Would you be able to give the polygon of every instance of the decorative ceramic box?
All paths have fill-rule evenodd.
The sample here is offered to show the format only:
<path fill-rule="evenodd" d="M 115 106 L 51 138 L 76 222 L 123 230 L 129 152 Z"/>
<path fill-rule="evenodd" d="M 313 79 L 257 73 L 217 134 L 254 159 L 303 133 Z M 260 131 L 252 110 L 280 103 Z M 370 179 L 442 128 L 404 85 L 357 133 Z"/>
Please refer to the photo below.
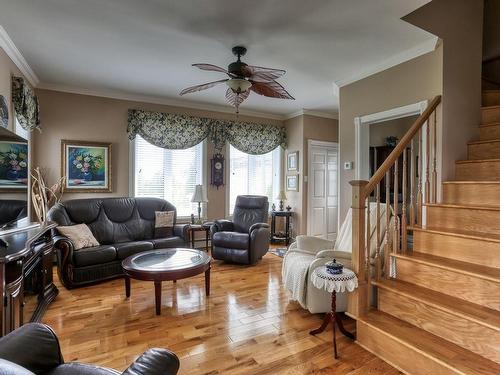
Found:
<path fill-rule="evenodd" d="M 341 274 L 343 271 L 343 264 L 336 261 L 336 259 L 332 259 L 334 260 L 325 264 L 327 272 L 331 274 Z"/>

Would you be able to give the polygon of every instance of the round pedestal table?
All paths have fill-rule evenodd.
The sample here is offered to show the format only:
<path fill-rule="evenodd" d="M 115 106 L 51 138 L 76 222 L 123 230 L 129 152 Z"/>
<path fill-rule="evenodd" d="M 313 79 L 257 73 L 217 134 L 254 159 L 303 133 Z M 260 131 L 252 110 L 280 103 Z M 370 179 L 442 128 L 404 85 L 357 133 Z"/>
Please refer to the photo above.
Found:
<path fill-rule="evenodd" d="M 331 311 L 325 315 L 324 319 L 320 327 L 317 329 L 310 331 L 310 335 L 315 335 L 324 331 L 331 322 L 333 326 L 333 338 L 334 354 L 335 358 L 338 358 L 336 341 L 336 325 L 343 334 L 351 339 L 355 338 L 353 334 L 347 331 L 344 327 L 340 316 L 336 311 L 336 292 L 351 292 L 358 287 L 358 280 L 355 274 L 352 270 L 345 268 L 341 274 L 329 274 L 325 266 L 321 266 L 314 270 L 311 276 L 311 280 L 314 286 L 319 289 L 323 289 L 331 293 Z"/>

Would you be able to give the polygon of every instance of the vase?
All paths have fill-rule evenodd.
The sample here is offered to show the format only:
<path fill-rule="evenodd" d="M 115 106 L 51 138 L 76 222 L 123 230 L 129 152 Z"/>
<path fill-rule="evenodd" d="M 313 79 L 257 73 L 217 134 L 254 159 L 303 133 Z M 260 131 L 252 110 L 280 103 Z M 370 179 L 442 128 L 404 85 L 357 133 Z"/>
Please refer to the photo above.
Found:
<path fill-rule="evenodd" d="M 93 176 L 92 173 L 93 172 L 88 171 L 86 172 L 82 172 L 82 179 L 85 181 L 92 181 Z"/>
<path fill-rule="evenodd" d="M 6 172 L 6 177 L 8 180 L 12 180 L 14 181 L 18 179 L 19 178 L 17 170 L 13 170 L 11 169 Z"/>

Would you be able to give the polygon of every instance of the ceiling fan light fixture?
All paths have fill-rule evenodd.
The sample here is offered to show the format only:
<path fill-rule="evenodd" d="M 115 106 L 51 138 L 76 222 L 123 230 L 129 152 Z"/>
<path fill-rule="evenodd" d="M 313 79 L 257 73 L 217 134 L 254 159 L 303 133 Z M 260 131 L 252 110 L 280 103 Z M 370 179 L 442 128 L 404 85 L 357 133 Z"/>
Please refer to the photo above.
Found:
<path fill-rule="evenodd" d="M 239 78 L 233 78 L 226 81 L 227 86 L 231 88 L 234 92 L 239 93 L 241 93 L 247 91 L 252 85 L 252 83 L 245 79 Z"/>

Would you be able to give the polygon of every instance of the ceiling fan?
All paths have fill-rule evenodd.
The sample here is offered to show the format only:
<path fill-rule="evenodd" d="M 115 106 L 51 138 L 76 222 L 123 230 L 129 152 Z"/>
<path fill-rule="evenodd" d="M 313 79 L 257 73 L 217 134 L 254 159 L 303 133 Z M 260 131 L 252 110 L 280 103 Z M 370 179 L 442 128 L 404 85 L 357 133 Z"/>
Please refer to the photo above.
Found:
<path fill-rule="evenodd" d="M 181 91 L 180 95 L 202 91 L 220 84 L 225 83 L 228 87 L 225 97 L 229 104 L 236 108 L 236 113 L 238 113 L 240 104 L 248 97 L 251 91 L 257 94 L 268 97 L 284 99 L 295 99 L 276 80 L 285 74 L 286 70 L 275 69 L 249 65 L 241 61 L 241 57 L 246 54 L 247 49 L 242 46 L 236 46 L 232 48 L 233 54 L 237 56 L 237 61 L 230 64 L 227 69 L 222 68 L 211 64 L 194 64 L 192 65 L 202 70 L 215 71 L 227 74 L 229 78 L 190 87 Z"/>

